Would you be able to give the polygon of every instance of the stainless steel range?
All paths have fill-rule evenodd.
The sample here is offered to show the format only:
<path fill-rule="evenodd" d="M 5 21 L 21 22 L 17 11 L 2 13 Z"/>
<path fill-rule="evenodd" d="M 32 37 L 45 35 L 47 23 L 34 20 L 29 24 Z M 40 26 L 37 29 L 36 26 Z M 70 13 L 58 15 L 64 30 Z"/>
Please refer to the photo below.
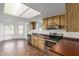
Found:
<path fill-rule="evenodd" d="M 61 33 L 50 33 L 49 35 L 49 39 L 54 41 L 58 41 L 62 39 L 63 38 L 63 34 Z"/>

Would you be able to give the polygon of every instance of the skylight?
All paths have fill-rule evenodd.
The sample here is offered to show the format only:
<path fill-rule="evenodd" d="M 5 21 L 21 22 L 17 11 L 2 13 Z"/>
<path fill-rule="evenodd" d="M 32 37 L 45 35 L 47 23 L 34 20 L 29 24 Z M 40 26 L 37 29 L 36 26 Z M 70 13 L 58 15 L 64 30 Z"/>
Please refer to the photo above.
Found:
<path fill-rule="evenodd" d="M 30 18 L 36 16 L 40 14 L 41 13 L 23 4 L 17 3 L 5 3 L 4 8 L 4 13 L 15 16 L 18 16 L 26 18 Z"/>
<path fill-rule="evenodd" d="M 23 17 L 30 18 L 36 16 L 40 14 L 41 13 L 31 8 L 28 10 L 22 15 L 20 16 Z"/>

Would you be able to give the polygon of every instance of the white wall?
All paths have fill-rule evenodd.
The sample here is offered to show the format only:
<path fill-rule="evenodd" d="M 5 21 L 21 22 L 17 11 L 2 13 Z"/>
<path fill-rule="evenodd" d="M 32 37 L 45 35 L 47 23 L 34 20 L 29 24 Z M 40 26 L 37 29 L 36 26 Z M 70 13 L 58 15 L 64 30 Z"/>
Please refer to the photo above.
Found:
<path fill-rule="evenodd" d="M 35 31 L 38 32 L 41 30 L 42 30 L 42 25 L 41 27 L 42 21 L 42 16 L 40 15 L 37 16 L 29 19 L 28 22 L 33 21 L 37 22 L 36 23 L 36 29 L 31 31 L 28 31 L 28 33 L 31 33 Z"/>
<path fill-rule="evenodd" d="M 14 23 L 15 25 L 15 23 L 18 24 L 24 24 L 25 23 L 27 19 L 18 17 L 5 14 L 1 13 L 0 14 L 0 22 L 2 22 L 8 24 Z"/>
<path fill-rule="evenodd" d="M 26 36 L 27 34 L 27 19 L 18 17 L 5 14 L 1 14 L 0 12 L 0 31 L 1 29 L 0 34 L 0 39 L 1 37 L 0 41 L 2 39 L 3 40 L 7 40 L 3 38 L 5 37 L 4 34 L 4 25 L 6 25 L 13 24 L 15 27 L 16 29 L 15 30 L 15 32 L 17 32 L 17 28 L 16 28 L 19 24 L 20 25 L 24 25 L 25 28 L 23 29 L 25 29 L 24 32 L 23 36 L 19 36 L 19 35 L 15 33 L 14 35 L 10 35 L 9 37 L 14 38 L 24 37 L 24 38 L 28 36 Z M 8 36 L 7 35 L 7 37 L 8 37 Z"/>

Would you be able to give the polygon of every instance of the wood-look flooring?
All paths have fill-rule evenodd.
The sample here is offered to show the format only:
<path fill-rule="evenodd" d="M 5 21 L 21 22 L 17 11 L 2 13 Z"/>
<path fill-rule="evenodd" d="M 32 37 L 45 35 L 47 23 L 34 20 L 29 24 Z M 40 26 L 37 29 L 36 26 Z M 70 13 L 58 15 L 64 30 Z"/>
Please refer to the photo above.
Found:
<path fill-rule="evenodd" d="M 12 40 L 0 41 L 0 56 L 45 56 L 46 54 L 38 49 L 35 48 L 30 45 L 27 44 L 27 40 L 23 39 L 14 39 Z"/>

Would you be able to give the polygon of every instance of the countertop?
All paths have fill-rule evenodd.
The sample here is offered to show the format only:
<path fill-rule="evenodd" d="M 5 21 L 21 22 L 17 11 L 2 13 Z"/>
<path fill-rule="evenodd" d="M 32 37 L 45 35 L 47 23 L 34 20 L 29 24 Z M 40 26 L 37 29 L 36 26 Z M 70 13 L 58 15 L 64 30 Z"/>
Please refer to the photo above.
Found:
<path fill-rule="evenodd" d="M 63 33 L 63 37 L 74 38 L 79 39 L 79 32 L 50 32 L 51 33 Z M 32 32 L 34 33 L 42 35 L 49 35 L 49 32 L 36 32 Z M 27 33 L 30 35 L 32 35 L 32 33 Z"/>

